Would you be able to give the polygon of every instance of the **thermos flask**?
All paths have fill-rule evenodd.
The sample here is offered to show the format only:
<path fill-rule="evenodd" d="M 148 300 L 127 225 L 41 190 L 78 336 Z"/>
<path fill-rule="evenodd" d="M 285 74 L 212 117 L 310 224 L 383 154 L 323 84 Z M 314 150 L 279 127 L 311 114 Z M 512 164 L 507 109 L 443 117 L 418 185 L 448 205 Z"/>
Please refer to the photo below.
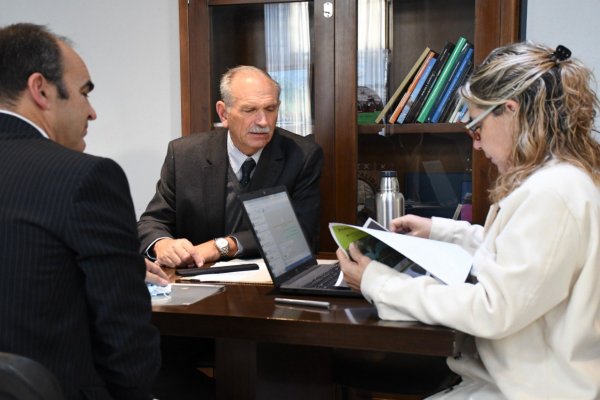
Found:
<path fill-rule="evenodd" d="M 380 171 L 380 189 L 376 196 L 376 214 L 377 222 L 386 228 L 389 229 L 390 222 L 395 218 L 404 215 L 404 197 L 399 191 L 399 184 L 396 171 Z"/>

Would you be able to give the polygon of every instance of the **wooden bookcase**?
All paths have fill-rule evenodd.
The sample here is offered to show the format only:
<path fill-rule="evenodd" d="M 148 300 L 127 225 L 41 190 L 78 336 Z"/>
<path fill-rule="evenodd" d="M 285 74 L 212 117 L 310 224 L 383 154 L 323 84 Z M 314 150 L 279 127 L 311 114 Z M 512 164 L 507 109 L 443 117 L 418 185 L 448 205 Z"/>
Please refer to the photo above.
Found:
<path fill-rule="evenodd" d="M 329 234 L 327 226 L 331 221 L 357 223 L 357 185 L 360 165 L 378 162 L 410 169 L 410 157 L 422 150 L 423 157 L 434 153 L 447 161 L 453 172 L 465 171 L 464 149 L 469 149 L 470 143 L 460 124 L 357 125 L 357 0 L 329 0 L 333 5 L 333 16 L 327 19 L 323 14 L 324 0 L 309 1 L 311 9 L 312 46 L 311 50 L 314 109 L 314 139 L 324 149 L 325 161 L 322 177 L 320 252 L 335 252 L 335 245 Z M 227 67 L 245 63 L 264 67 L 264 29 L 260 9 L 263 4 L 294 2 L 283 0 L 180 0 L 180 25 L 182 121 L 184 135 L 209 130 L 216 119 L 214 104 L 218 95 L 218 80 Z M 392 0 L 394 27 L 390 30 L 393 40 L 389 82 L 392 93 L 426 45 L 438 51 L 447 40 L 455 42 L 461 34 L 474 44 L 476 65 L 495 47 L 519 40 L 521 0 Z M 470 158 L 473 195 L 473 222 L 483 223 L 488 208 L 487 191 L 495 170 L 480 152 L 474 152 Z M 395 154 L 393 148 L 409 149 L 403 155 Z"/>

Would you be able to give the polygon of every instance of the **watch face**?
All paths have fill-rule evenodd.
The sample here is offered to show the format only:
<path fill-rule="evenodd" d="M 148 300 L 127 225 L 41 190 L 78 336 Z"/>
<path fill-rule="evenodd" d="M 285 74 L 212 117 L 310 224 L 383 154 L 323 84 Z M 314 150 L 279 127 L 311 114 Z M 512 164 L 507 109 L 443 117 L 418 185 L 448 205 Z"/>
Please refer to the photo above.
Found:
<path fill-rule="evenodd" d="M 215 244 L 222 256 L 224 256 L 228 254 L 229 250 L 229 244 L 226 238 L 218 238 L 216 239 L 215 240 Z"/>

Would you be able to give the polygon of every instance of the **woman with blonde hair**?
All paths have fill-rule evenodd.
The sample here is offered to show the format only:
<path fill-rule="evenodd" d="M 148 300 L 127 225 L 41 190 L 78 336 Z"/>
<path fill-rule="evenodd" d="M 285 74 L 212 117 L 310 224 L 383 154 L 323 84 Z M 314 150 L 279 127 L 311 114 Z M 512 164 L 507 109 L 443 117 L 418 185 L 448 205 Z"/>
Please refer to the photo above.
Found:
<path fill-rule="evenodd" d="M 393 220 L 390 228 L 397 232 L 459 244 L 473 255 L 472 282 L 458 285 L 444 285 L 430 277 L 412 278 L 370 259 L 352 245 L 349 258 L 339 249 L 337 254 L 348 284 L 375 305 L 381 318 L 396 320 L 417 320 L 430 324 L 442 324 L 472 335 L 472 346 L 465 346 L 459 357 L 448 359 L 449 367 L 463 378 L 458 385 L 430 397 L 436 399 L 502 399 L 600 399 L 600 145 L 593 137 L 593 125 L 599 103 L 592 86 L 592 74 L 563 45 L 553 49 L 526 41 L 495 49 L 474 72 L 459 94 L 468 101 L 471 121 L 466 125 L 475 149 L 483 151 L 497 168 L 499 175 L 490 192 L 492 204 L 484 227 L 442 218 L 430 219 L 409 215 Z"/>

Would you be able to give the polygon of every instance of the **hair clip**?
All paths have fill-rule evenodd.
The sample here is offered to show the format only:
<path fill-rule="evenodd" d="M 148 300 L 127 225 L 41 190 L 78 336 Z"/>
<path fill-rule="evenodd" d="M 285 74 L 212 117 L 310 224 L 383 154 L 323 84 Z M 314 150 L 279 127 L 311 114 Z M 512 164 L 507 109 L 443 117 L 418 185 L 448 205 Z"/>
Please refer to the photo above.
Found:
<path fill-rule="evenodd" d="M 568 48 L 562 45 L 557 45 L 555 52 L 551 55 L 558 61 L 564 61 L 570 58 L 572 53 L 571 52 Z"/>

